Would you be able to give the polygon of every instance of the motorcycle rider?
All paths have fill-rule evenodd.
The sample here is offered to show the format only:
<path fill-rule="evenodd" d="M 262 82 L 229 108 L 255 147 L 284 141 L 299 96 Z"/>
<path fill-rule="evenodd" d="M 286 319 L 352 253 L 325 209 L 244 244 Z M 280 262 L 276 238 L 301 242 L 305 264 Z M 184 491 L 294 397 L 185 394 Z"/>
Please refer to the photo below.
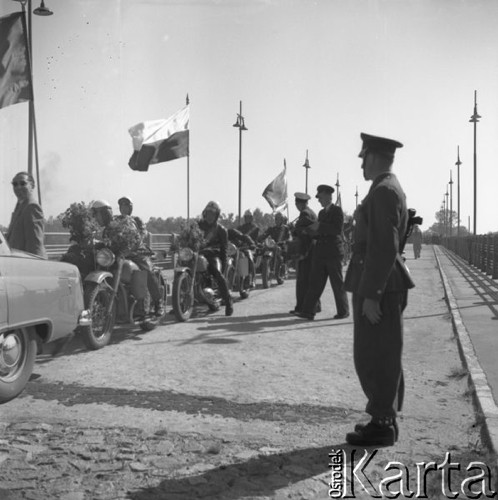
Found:
<path fill-rule="evenodd" d="M 277 244 L 275 250 L 276 265 L 274 269 L 280 269 L 283 260 L 284 244 L 290 240 L 291 236 L 289 227 L 285 223 L 286 219 L 282 213 L 278 212 L 274 215 L 275 225 L 270 227 L 259 237 L 259 241 L 264 241 L 267 237 L 271 237 Z M 277 275 L 277 283 L 282 285 L 283 280 Z"/>
<path fill-rule="evenodd" d="M 218 221 L 221 211 L 219 204 L 214 201 L 210 201 L 206 206 L 202 213 L 202 219 L 198 222 L 198 226 L 204 232 L 205 246 L 206 250 L 201 252 L 207 258 L 209 265 L 209 271 L 217 283 L 221 296 L 225 303 L 225 315 L 230 317 L 233 313 L 233 303 L 224 274 L 228 261 L 228 235 L 227 231 Z M 222 270 L 218 269 L 217 258 L 221 260 Z"/>
<path fill-rule="evenodd" d="M 130 214 L 122 213 L 114 218 L 111 205 L 106 200 L 97 200 L 92 203 L 91 209 L 93 214 L 99 225 L 103 227 L 102 237 L 105 237 L 110 224 L 114 220 L 123 220 L 129 224 L 135 231 L 140 232 L 134 219 L 131 215 L 132 205 L 131 206 Z M 154 306 L 154 314 L 159 317 L 164 315 L 164 305 L 162 300 L 158 282 L 152 271 L 149 263 L 144 255 L 135 253 L 126 257 L 136 263 L 139 269 L 147 271 L 147 285 L 150 296 Z M 141 243 L 138 249 L 144 248 Z"/>
<path fill-rule="evenodd" d="M 260 229 L 254 222 L 254 218 L 252 213 L 249 209 L 244 212 L 244 224 L 238 225 L 237 230 L 244 234 L 248 235 L 252 240 L 257 241 L 260 233 Z"/>

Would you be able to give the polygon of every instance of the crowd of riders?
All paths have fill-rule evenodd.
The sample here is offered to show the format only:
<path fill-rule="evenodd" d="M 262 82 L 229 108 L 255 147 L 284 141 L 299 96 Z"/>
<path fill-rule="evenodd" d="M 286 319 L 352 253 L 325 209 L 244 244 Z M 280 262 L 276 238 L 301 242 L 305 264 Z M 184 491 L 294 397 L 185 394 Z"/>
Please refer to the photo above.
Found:
<path fill-rule="evenodd" d="M 210 201 L 205 207 L 200 218 L 196 222 L 204 237 L 202 253 L 207 258 L 209 265 L 209 271 L 216 283 L 222 300 L 225 306 L 225 314 L 230 317 L 233 313 L 233 303 L 226 277 L 226 271 L 228 264 L 228 246 L 230 242 L 239 247 L 244 246 L 253 250 L 269 236 L 276 243 L 277 261 L 283 262 L 284 257 L 283 244 L 291 239 L 291 232 L 285 216 L 278 212 L 274 216 L 275 224 L 264 231 L 255 223 L 252 212 L 248 209 L 243 216 L 244 222 L 236 228 L 227 229 L 218 221 L 222 210 L 216 201 Z M 110 224 L 114 220 L 119 220 L 140 235 L 141 242 L 139 251 L 127 256 L 142 270 L 147 271 L 147 287 L 154 305 L 155 314 L 159 317 L 164 315 L 165 304 L 161 297 L 157 282 L 152 271 L 150 261 L 147 257 L 151 252 L 148 246 L 148 233 L 142 220 L 138 217 L 133 215 L 133 201 L 128 197 L 123 197 L 118 200 L 120 215 L 114 215 L 110 203 L 104 200 L 96 200 L 91 205 L 92 214 L 102 230 L 102 238 L 105 238 Z M 248 251 L 249 265 L 253 270 L 255 266 L 253 253 Z M 217 258 L 221 263 L 221 269 L 216 265 Z M 252 276 L 250 286 L 255 287 Z"/>

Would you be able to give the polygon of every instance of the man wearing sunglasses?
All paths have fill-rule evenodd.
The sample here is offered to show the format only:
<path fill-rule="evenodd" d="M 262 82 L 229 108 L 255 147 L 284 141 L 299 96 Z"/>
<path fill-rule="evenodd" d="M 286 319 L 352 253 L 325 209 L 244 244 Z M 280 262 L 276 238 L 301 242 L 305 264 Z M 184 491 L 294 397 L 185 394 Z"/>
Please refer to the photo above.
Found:
<path fill-rule="evenodd" d="M 44 242 L 44 215 L 41 207 L 36 200 L 33 192 L 35 187 L 35 183 L 32 175 L 27 172 L 19 172 L 14 177 L 12 181 L 13 189 L 18 201 L 14 210 L 6 237 L 10 247 L 37 255 L 44 258 L 47 258 Z"/>

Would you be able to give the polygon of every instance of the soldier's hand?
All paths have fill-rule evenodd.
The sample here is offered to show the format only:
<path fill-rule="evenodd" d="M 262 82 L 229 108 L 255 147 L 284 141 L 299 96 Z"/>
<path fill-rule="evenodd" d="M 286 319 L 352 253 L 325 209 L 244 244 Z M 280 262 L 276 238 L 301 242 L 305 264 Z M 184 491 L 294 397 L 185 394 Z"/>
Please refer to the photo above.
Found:
<path fill-rule="evenodd" d="M 365 298 L 362 309 L 362 314 L 366 316 L 370 323 L 375 324 L 379 323 L 382 315 L 380 307 L 380 302 L 373 299 Z"/>

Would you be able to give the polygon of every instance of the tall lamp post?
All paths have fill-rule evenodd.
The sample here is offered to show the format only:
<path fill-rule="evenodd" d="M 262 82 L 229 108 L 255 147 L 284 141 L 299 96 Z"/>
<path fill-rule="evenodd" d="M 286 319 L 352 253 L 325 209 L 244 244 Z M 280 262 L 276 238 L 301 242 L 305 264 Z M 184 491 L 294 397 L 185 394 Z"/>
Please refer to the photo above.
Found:
<path fill-rule="evenodd" d="M 450 201 L 449 222 L 449 235 L 451 238 L 452 234 L 453 214 L 453 204 L 452 206 L 453 200 L 452 187 L 453 183 L 452 176 L 452 172 L 450 169 L 450 179 L 449 183 L 450 189 Z"/>
<path fill-rule="evenodd" d="M 449 197 L 448 188 L 448 184 L 445 195 L 446 218 L 445 216 L 446 222 L 446 236 L 448 236 L 449 232 L 449 210 L 448 195 Z"/>
<path fill-rule="evenodd" d="M 455 164 L 457 167 L 457 215 L 458 219 L 457 224 L 457 238 L 460 234 L 460 220 L 461 222 L 460 213 L 460 165 L 463 163 L 460 161 L 459 154 L 459 146 L 457 146 L 457 161 Z"/>
<path fill-rule="evenodd" d="M 356 185 L 355 200 L 355 210 L 358 206 L 358 188 Z"/>
<path fill-rule="evenodd" d="M 303 166 L 306 170 L 305 183 L 305 193 L 308 194 L 308 170 L 311 168 L 309 163 L 308 154 L 308 150 L 306 150 L 306 157 Z"/>
<path fill-rule="evenodd" d="M 341 197 L 340 194 L 340 188 L 339 177 L 339 173 L 337 173 L 337 178 L 335 186 L 336 186 L 336 204 L 340 204 Z"/>
<path fill-rule="evenodd" d="M 29 102 L 28 113 L 28 173 L 33 176 L 33 142 L 35 147 L 36 167 L 36 175 L 38 198 L 41 205 L 41 192 L 39 179 L 38 156 L 36 125 L 34 103 L 33 63 L 32 62 L 32 12 L 36 15 L 41 16 L 49 16 L 54 13 L 44 5 L 44 0 L 41 0 L 40 5 L 32 11 L 32 0 L 12 0 L 21 4 L 22 12 L 27 15 L 28 58 L 28 63 L 30 71 L 32 96 Z"/>
<path fill-rule="evenodd" d="M 245 126 L 244 119 L 242 112 L 242 101 L 240 101 L 240 110 L 237 115 L 237 119 L 233 126 L 239 129 L 239 169 L 238 202 L 238 216 L 239 224 L 241 221 L 241 204 L 242 182 L 242 132 L 248 130 Z"/>
<path fill-rule="evenodd" d="M 474 176 L 474 202 L 473 206 L 474 210 L 473 219 L 473 234 L 476 235 L 477 208 L 477 161 L 476 140 L 476 136 L 477 124 L 481 116 L 477 112 L 477 92 L 475 89 L 474 96 L 474 111 L 469 121 L 474 124 L 473 130 L 474 148 L 473 154 Z"/>

